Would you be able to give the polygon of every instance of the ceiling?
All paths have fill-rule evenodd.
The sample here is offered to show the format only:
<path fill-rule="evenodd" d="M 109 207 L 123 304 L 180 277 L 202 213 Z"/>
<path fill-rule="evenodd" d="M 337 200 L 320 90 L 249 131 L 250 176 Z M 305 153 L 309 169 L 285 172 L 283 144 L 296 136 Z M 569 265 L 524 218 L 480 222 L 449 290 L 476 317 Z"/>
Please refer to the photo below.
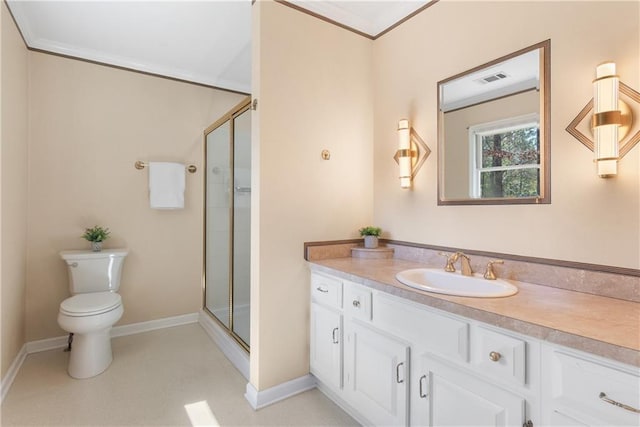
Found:
<path fill-rule="evenodd" d="M 8 5 L 29 48 L 83 59 L 235 91 L 247 93 L 251 92 L 251 0 L 155 1 L 89 0 L 74 1 L 64 0 L 7 0 Z M 417 10 L 425 6 L 430 1 L 348 0 L 329 1 L 293 0 L 282 4 L 303 9 L 373 38 Z"/>
<path fill-rule="evenodd" d="M 457 109 L 535 88 L 539 90 L 540 78 L 540 49 L 536 49 L 491 65 L 449 81 L 442 85 L 441 91 L 442 98 L 440 108 L 445 112 Z"/>

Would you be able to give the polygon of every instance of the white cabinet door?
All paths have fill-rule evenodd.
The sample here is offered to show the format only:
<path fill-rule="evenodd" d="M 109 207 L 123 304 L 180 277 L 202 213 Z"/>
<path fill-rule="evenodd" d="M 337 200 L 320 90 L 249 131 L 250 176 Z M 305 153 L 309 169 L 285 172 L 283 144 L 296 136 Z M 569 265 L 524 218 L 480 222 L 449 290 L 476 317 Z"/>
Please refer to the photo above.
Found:
<path fill-rule="evenodd" d="M 521 427 L 525 421 L 525 399 L 506 390 L 502 389 L 463 371 L 459 368 L 451 366 L 426 354 L 422 359 L 422 369 L 419 375 L 414 375 L 418 383 L 412 388 L 414 392 L 420 395 L 418 415 L 420 419 L 416 420 L 416 424 L 432 426 L 514 426 Z"/>
<path fill-rule="evenodd" d="M 345 325 L 346 338 L 345 355 L 345 397 L 347 402 L 372 424 L 390 426 L 407 425 L 408 418 L 409 346 L 405 343 L 356 321 L 352 321 Z"/>
<path fill-rule="evenodd" d="M 322 382 L 328 386 L 337 389 L 342 389 L 342 316 L 340 313 L 317 304 L 311 304 L 310 337 L 310 368 L 312 373 Z"/>

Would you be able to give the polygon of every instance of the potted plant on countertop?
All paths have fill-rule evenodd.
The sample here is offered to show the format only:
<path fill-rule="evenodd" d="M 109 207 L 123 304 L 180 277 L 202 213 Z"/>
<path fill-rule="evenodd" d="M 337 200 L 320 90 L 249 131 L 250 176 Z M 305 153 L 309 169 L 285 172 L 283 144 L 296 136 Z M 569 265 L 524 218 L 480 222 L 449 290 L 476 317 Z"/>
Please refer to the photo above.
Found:
<path fill-rule="evenodd" d="M 110 230 L 97 225 L 93 227 L 85 229 L 84 233 L 81 237 L 92 243 L 92 251 L 97 252 L 102 251 L 102 242 L 108 238 L 110 234 Z"/>
<path fill-rule="evenodd" d="M 359 229 L 360 236 L 364 237 L 364 247 L 369 249 L 378 248 L 378 239 L 382 232 L 381 228 L 372 226 L 367 226 Z"/>

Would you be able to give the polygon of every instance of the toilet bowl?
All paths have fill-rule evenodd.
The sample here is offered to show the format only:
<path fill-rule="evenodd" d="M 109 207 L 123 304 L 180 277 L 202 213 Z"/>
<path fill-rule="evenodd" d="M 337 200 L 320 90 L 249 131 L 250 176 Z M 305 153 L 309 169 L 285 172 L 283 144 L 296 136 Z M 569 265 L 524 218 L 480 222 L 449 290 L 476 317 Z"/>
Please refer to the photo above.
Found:
<path fill-rule="evenodd" d="M 67 299 L 62 302 L 58 316 L 58 324 L 66 331 L 74 334 L 68 369 L 69 376 L 80 379 L 92 377 L 101 373 L 107 369 L 113 360 L 111 346 L 111 338 L 110 333 L 112 326 L 123 316 L 123 307 L 120 294 L 109 292 L 97 292 L 99 293 L 80 294 Z"/>
<path fill-rule="evenodd" d="M 61 328 L 73 334 L 73 338 L 68 367 L 68 373 L 71 377 L 80 379 L 93 377 L 105 371 L 110 365 L 113 359 L 110 334 L 112 326 L 122 317 L 124 311 L 121 296 L 115 291 L 119 289 L 121 271 L 124 258 L 127 254 L 126 250 L 112 250 L 103 252 L 73 251 L 66 251 L 59 253 L 69 266 L 69 283 L 72 296 L 61 302 L 57 321 Z"/>

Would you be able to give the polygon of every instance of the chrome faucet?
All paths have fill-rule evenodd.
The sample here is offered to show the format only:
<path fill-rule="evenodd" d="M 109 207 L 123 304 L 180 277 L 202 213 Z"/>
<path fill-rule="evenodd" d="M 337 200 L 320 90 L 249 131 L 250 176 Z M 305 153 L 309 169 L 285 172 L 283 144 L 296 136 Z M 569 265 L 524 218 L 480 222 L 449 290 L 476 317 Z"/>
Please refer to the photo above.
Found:
<path fill-rule="evenodd" d="M 470 258 L 465 254 L 461 252 L 455 252 L 454 254 L 448 255 L 444 253 L 438 253 L 438 254 L 447 258 L 446 266 L 445 266 L 444 270 L 448 272 L 456 272 L 454 264 L 460 259 L 461 265 L 461 270 L 462 275 L 467 276 L 472 276 L 473 272 L 470 263 Z"/>

